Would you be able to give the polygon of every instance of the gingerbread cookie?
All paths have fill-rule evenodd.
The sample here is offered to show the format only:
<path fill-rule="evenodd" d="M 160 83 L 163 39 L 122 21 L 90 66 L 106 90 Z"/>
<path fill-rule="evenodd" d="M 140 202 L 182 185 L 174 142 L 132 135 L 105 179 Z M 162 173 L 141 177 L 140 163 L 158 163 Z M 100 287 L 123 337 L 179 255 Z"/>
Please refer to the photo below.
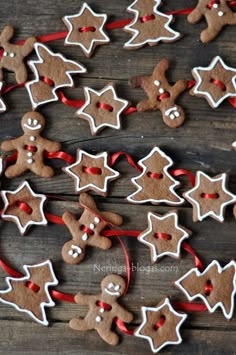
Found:
<path fill-rule="evenodd" d="M 167 255 L 171 257 L 178 258 L 180 257 L 181 247 L 182 242 L 193 233 L 182 226 L 179 225 L 178 220 L 178 216 L 177 211 L 171 211 L 162 216 L 151 212 L 148 213 L 148 228 L 141 233 L 138 237 L 138 240 L 142 243 L 146 245 L 150 248 L 151 256 L 151 260 L 153 263 L 163 257 Z"/>
<path fill-rule="evenodd" d="M 114 320 L 118 318 L 124 322 L 129 323 L 133 320 L 133 315 L 129 312 L 117 302 L 117 299 L 124 295 L 126 286 L 124 279 L 120 275 L 111 274 L 103 279 L 101 283 L 101 293 L 96 295 L 90 295 L 78 293 L 75 297 L 76 304 L 89 306 L 89 310 L 87 314 L 84 318 L 75 318 L 70 321 L 69 325 L 73 330 L 81 331 L 96 330 L 102 339 L 110 345 L 117 345 L 119 341 L 119 338 L 117 334 L 113 332 L 112 328 Z"/>
<path fill-rule="evenodd" d="M 11 305 L 19 311 L 26 313 L 39 323 L 43 325 L 49 325 L 46 316 L 45 307 L 52 307 L 56 304 L 53 301 L 49 292 L 49 287 L 57 285 L 58 281 L 54 273 L 50 259 L 39 264 L 31 265 L 25 265 L 23 266 L 26 276 L 12 277 L 7 277 L 6 282 L 8 287 L 5 291 L 0 291 L 0 302 Z"/>
<path fill-rule="evenodd" d="M 27 78 L 27 71 L 26 67 L 24 63 L 24 58 L 28 56 L 33 50 L 36 39 L 35 37 L 30 37 L 25 40 L 24 44 L 20 45 L 13 44 L 8 41 L 14 36 L 14 31 L 13 27 L 9 26 L 5 26 L 0 35 L 0 46 L 4 49 L 2 57 L 0 61 L 0 81 L 4 80 L 3 79 L 3 69 L 10 71 L 15 73 L 16 82 L 19 84 L 26 82 Z"/>
<path fill-rule="evenodd" d="M 177 345 L 181 343 L 182 339 L 180 333 L 180 328 L 183 322 L 186 320 L 187 316 L 186 314 L 176 312 L 172 306 L 168 298 L 166 298 L 159 303 L 156 307 L 141 307 L 142 315 L 142 323 L 137 329 L 134 334 L 137 337 L 145 339 L 149 342 L 152 352 L 156 353 L 166 346 L 171 345 Z"/>
<path fill-rule="evenodd" d="M 7 107 L 2 97 L 3 92 L 4 84 L 1 80 L 0 83 L 0 113 L 4 113 L 7 109 Z"/>
<path fill-rule="evenodd" d="M 132 183 L 137 187 L 137 190 L 132 194 L 127 197 L 128 201 L 135 203 L 143 203 L 150 202 L 157 205 L 161 203 L 165 203 L 169 205 L 180 205 L 185 201 L 175 193 L 175 188 L 181 184 L 173 178 L 167 170 L 173 165 L 173 161 L 158 147 L 154 147 L 150 153 L 144 158 L 139 161 L 138 164 L 143 170 L 141 174 L 136 177 L 131 179 Z"/>
<path fill-rule="evenodd" d="M 234 297 L 236 293 L 236 262 L 232 260 L 225 267 L 221 267 L 218 261 L 214 260 L 208 266 L 202 273 L 196 268 L 190 270 L 185 275 L 175 282 L 176 286 L 185 294 L 190 301 L 200 298 L 206 305 L 210 313 L 213 313 L 218 307 L 222 309 L 224 316 L 228 319 L 232 318 L 234 310 Z"/>
<path fill-rule="evenodd" d="M 72 240 L 71 240 L 64 244 L 62 251 L 62 256 L 64 261 L 70 264 L 78 264 L 84 259 L 86 252 L 86 247 L 89 246 L 96 247 L 105 250 L 109 249 L 112 244 L 110 239 L 101 235 L 104 228 L 110 225 L 113 226 L 119 226 L 123 223 L 121 215 L 110 212 L 102 212 L 98 210 L 92 197 L 85 193 L 81 193 L 79 201 L 81 206 L 84 210 L 79 219 L 72 213 L 68 211 L 63 214 L 62 219 L 72 235 Z"/>
<path fill-rule="evenodd" d="M 25 86 L 28 92 L 33 109 L 35 109 L 39 106 L 48 103 L 59 100 L 59 95 L 56 91 L 60 88 L 67 87 L 73 87 L 73 83 L 72 74 L 83 73 L 87 71 L 85 67 L 81 64 L 67 59 L 63 56 L 61 54 L 52 52 L 49 48 L 44 45 L 40 43 L 36 43 L 34 47 L 38 58 L 38 60 L 34 61 L 29 61 L 28 64 L 31 68 L 35 76 L 34 80 L 27 82 Z"/>
<path fill-rule="evenodd" d="M 98 45 L 103 45 L 111 42 L 104 30 L 105 24 L 107 20 L 107 15 L 95 13 L 88 4 L 84 3 L 78 13 L 74 15 L 68 16 L 63 17 L 63 21 L 68 29 L 68 33 L 65 40 L 65 45 L 67 46 L 72 45 L 76 46 L 80 46 L 82 50 L 87 57 L 91 56 Z"/>
<path fill-rule="evenodd" d="M 69 166 L 63 169 L 65 173 L 73 178 L 75 182 L 75 192 L 78 193 L 84 192 L 92 190 L 101 195 L 106 196 L 108 192 L 107 190 L 109 182 L 115 180 L 120 176 L 119 172 L 115 171 L 109 166 L 108 159 L 108 153 L 104 152 L 94 155 L 88 153 L 81 149 L 77 149 L 77 155 L 76 162 Z"/>
<path fill-rule="evenodd" d="M 211 41 L 218 36 L 218 35 L 222 30 L 224 26 L 229 25 L 236 25 L 236 14 L 230 9 L 229 4 L 229 0 L 198 0 L 198 4 L 194 10 L 189 14 L 187 18 L 189 23 L 193 24 L 197 23 L 204 17 L 207 23 L 208 27 L 201 32 L 200 38 L 203 43 L 207 43 Z"/>
<path fill-rule="evenodd" d="M 36 194 L 31 188 L 27 181 L 23 181 L 15 191 L 10 191 L 2 190 L 1 195 L 4 203 L 4 207 L 1 213 L 1 219 L 8 221 L 15 222 L 21 234 L 24 235 L 27 231 L 32 225 L 47 225 L 47 221 L 43 210 L 46 200 L 46 196 L 41 194 Z"/>
<path fill-rule="evenodd" d="M 209 216 L 213 218 L 220 223 L 224 221 L 225 208 L 229 205 L 236 203 L 236 195 L 232 194 L 227 188 L 227 183 L 228 177 L 226 173 L 218 175 L 213 178 L 211 178 L 206 174 L 201 171 L 197 171 L 196 176 L 196 185 L 189 191 L 184 193 L 183 195 L 188 202 L 193 206 L 193 222 L 201 221 Z"/>
<path fill-rule="evenodd" d="M 193 88 L 190 92 L 192 95 L 205 98 L 209 104 L 213 108 L 217 108 L 226 98 L 236 97 L 236 69 L 228 66 L 225 64 L 221 57 L 215 56 L 208 67 L 197 67 L 192 70 L 192 74 L 196 82 L 195 86 Z"/>
<path fill-rule="evenodd" d="M 139 112 L 152 111 L 160 110 L 162 114 L 163 120 L 165 124 L 172 128 L 176 128 L 182 125 L 185 119 L 185 114 L 182 108 L 178 105 L 176 105 L 175 101 L 181 93 L 187 89 L 187 81 L 183 80 L 177 81 L 174 85 L 170 85 L 166 77 L 166 72 L 169 67 L 169 61 L 166 59 L 162 59 L 156 66 L 151 76 L 140 76 L 134 77 L 129 80 L 129 85 L 133 88 L 137 88 L 141 87 L 147 94 L 148 98 L 141 101 L 137 104 L 137 109 Z"/>
<path fill-rule="evenodd" d="M 76 113 L 78 117 L 86 120 L 89 122 L 90 128 L 92 135 L 96 135 L 99 132 L 106 127 L 110 127 L 116 129 L 121 129 L 120 116 L 129 105 L 129 101 L 119 98 L 116 93 L 114 83 L 110 83 L 101 90 L 99 92 L 87 87 L 84 87 L 85 103 Z"/>
<path fill-rule="evenodd" d="M 56 142 L 45 139 L 40 134 L 44 128 L 45 124 L 45 120 L 43 116 L 37 112 L 29 112 L 24 115 L 22 119 L 21 124 L 24 134 L 16 139 L 7 140 L 2 142 L 1 147 L 4 151 L 8 151 L 17 150 L 17 159 L 15 164 L 10 166 L 6 169 L 5 174 L 8 178 L 13 178 L 23 174 L 24 173 L 29 170 L 39 176 L 44 177 L 51 177 L 54 175 L 54 171 L 50 166 L 45 165 L 44 160 L 44 155 L 45 151 L 50 152 L 56 152 L 60 150 L 61 144 Z"/>
<path fill-rule="evenodd" d="M 177 41 L 181 36 L 179 32 L 173 30 L 170 26 L 173 21 L 173 15 L 167 15 L 157 10 L 161 4 L 161 0 L 135 0 L 127 9 L 127 11 L 135 15 L 134 19 L 132 20 L 130 24 L 124 27 L 124 31 L 132 34 L 132 38 L 127 42 L 125 43 L 124 48 L 132 50 L 133 49 L 137 49 L 143 47 L 146 43 L 150 46 L 155 46 L 161 41 L 166 43 L 173 42 Z"/>

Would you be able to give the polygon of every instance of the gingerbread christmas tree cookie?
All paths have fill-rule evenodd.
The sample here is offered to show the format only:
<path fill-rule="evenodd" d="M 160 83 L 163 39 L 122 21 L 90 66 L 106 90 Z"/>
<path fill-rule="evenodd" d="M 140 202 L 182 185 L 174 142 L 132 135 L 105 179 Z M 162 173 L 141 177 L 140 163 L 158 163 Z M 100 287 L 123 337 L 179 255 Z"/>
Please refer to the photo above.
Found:
<path fill-rule="evenodd" d="M 131 39 L 125 43 L 124 48 L 132 50 L 133 49 L 137 49 L 142 47 L 146 44 L 153 46 L 157 45 L 160 41 L 168 43 L 169 42 L 173 42 L 179 39 L 181 36 L 179 32 L 173 30 L 170 26 L 173 20 L 173 15 L 167 15 L 159 11 L 158 9 L 161 4 L 161 0 L 135 0 L 127 9 L 127 11 L 133 14 L 134 18 L 129 25 L 125 26 L 124 29 L 127 32 L 132 34 Z"/>
<path fill-rule="evenodd" d="M 173 165 L 173 161 L 158 147 L 154 147 L 152 150 L 145 158 L 141 159 L 138 163 L 143 170 L 140 175 L 131 179 L 132 183 L 137 187 L 137 190 L 132 194 L 127 197 L 129 202 L 138 203 L 143 203 L 150 202 L 153 204 L 158 204 L 165 203 L 169 205 L 180 205 L 185 201 L 175 193 L 175 188 L 181 184 L 173 178 L 167 170 Z"/>
<path fill-rule="evenodd" d="M 190 270 L 185 275 L 175 282 L 176 286 L 185 294 L 190 301 L 200 298 L 206 305 L 210 313 L 213 313 L 217 308 L 221 308 L 225 317 L 228 319 L 232 318 L 234 310 L 234 299 L 236 292 L 236 265 L 235 261 L 232 261 L 222 268 L 217 260 L 213 260 L 203 272 L 201 272 L 196 268 Z"/>
<path fill-rule="evenodd" d="M 98 45 L 108 44 L 110 40 L 104 30 L 105 24 L 107 20 L 107 15 L 95 13 L 88 4 L 84 3 L 78 13 L 74 15 L 64 17 L 63 20 L 69 32 L 65 40 L 65 45 L 69 46 L 70 45 L 79 46 L 87 57 L 91 56 Z"/>

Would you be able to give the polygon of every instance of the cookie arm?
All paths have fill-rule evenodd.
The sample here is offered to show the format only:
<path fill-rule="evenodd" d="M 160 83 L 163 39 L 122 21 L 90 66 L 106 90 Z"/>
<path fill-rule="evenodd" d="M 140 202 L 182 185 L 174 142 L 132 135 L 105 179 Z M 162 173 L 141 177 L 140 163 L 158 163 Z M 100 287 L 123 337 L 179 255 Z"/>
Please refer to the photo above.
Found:
<path fill-rule="evenodd" d="M 34 47 L 34 43 L 37 41 L 35 37 L 29 37 L 25 42 L 23 46 L 21 46 L 21 52 L 24 57 L 29 55 L 32 51 Z"/>
<path fill-rule="evenodd" d="M 49 152 L 56 152 L 60 150 L 61 146 L 61 144 L 57 142 L 51 141 L 44 138 L 43 137 L 42 142 L 44 149 L 45 150 Z"/>
<path fill-rule="evenodd" d="M 187 86 L 188 84 L 186 80 L 179 80 L 173 85 L 172 90 L 173 95 L 172 96 L 174 100 L 175 102 L 175 100 L 181 93 L 187 89 Z"/>
<path fill-rule="evenodd" d="M 116 306 L 115 312 L 116 310 L 117 317 L 124 322 L 129 323 L 133 320 L 134 317 L 132 313 L 128 311 L 118 304 Z"/>
<path fill-rule="evenodd" d="M 11 140 L 7 140 L 2 142 L 1 147 L 2 150 L 5 151 L 9 151 L 16 150 L 15 144 L 16 140 L 17 139 L 13 139 Z"/>
<path fill-rule="evenodd" d="M 203 14 L 201 9 L 198 5 L 188 16 L 187 19 L 189 23 L 194 24 L 200 21 L 203 16 Z"/>
<path fill-rule="evenodd" d="M 91 298 L 91 295 L 79 293 L 75 296 L 75 300 L 77 304 L 82 305 L 88 305 L 89 301 L 89 298 Z"/>

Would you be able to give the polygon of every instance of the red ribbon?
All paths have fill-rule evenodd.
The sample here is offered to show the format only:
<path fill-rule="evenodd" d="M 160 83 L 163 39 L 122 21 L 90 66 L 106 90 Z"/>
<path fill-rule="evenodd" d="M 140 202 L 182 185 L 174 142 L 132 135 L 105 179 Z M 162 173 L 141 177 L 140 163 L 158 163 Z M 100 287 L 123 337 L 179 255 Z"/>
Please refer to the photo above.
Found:
<path fill-rule="evenodd" d="M 155 237 L 161 239 L 170 240 L 171 239 L 171 235 L 164 233 L 155 233 Z"/>
<path fill-rule="evenodd" d="M 168 92 L 164 92 L 164 93 L 158 96 L 157 98 L 160 102 L 161 101 L 165 99 L 170 97 L 170 94 Z"/>
<path fill-rule="evenodd" d="M 88 27 L 83 27 L 79 28 L 79 32 L 85 33 L 86 32 L 95 32 L 96 30 L 96 28 L 92 26 Z"/>
<path fill-rule="evenodd" d="M 44 154 L 46 158 L 51 159 L 59 159 L 63 160 L 69 164 L 73 164 L 75 161 L 74 157 L 69 154 L 62 151 L 56 152 L 46 152 L 46 150 Z"/>
<path fill-rule="evenodd" d="M 22 201 L 16 201 L 16 204 L 21 210 L 30 215 L 32 212 L 32 208 L 26 203 Z"/>
<path fill-rule="evenodd" d="M 202 193 L 201 196 L 202 197 L 208 199 L 218 199 L 219 198 L 219 194 L 217 193 L 210 194 L 206 193 Z"/>
<path fill-rule="evenodd" d="M 76 303 L 75 299 L 75 295 L 62 293 L 58 291 L 54 290 L 50 290 L 50 295 L 56 300 L 58 300 L 72 303 Z"/>
<path fill-rule="evenodd" d="M 106 237 L 122 236 L 135 237 L 136 239 L 141 232 L 142 231 L 134 230 L 103 230 L 101 234 Z"/>
<path fill-rule="evenodd" d="M 205 291 L 205 295 L 208 296 L 209 296 L 213 289 L 213 286 L 210 280 L 208 281 L 207 282 L 204 289 Z"/>
<path fill-rule="evenodd" d="M 102 173 L 102 172 L 101 168 L 93 167 L 84 167 L 83 166 L 82 171 L 88 174 L 95 175 L 101 175 Z"/>
<path fill-rule="evenodd" d="M 112 155 L 110 159 L 110 166 L 113 166 L 119 158 L 120 157 L 124 155 L 126 158 L 129 164 L 136 169 L 140 171 L 144 171 L 143 170 L 140 166 L 135 163 L 131 156 L 127 153 L 120 151 L 121 152 L 117 152 Z"/>
<path fill-rule="evenodd" d="M 171 170 L 170 173 L 173 177 L 177 177 L 179 176 L 186 175 L 188 178 L 190 182 L 193 187 L 195 186 L 195 177 L 192 172 L 189 171 L 184 169 L 174 169 L 176 170 Z"/>
<path fill-rule="evenodd" d="M 134 335 L 134 331 L 132 330 L 128 330 L 126 326 L 123 321 L 118 318 L 116 318 L 114 319 L 117 326 L 120 330 L 122 332 L 127 335 L 131 335 L 132 336 Z"/>
<path fill-rule="evenodd" d="M 204 268 L 203 264 L 199 258 L 196 253 L 190 245 L 185 242 L 183 242 L 182 245 L 183 249 L 185 250 L 193 256 L 194 256 L 195 264 L 196 267 L 201 271 L 205 270 L 204 269 Z"/>
<path fill-rule="evenodd" d="M 25 286 L 33 291 L 33 292 L 37 293 L 40 289 L 40 287 L 36 284 L 32 283 L 34 282 L 28 281 L 25 283 Z"/>
<path fill-rule="evenodd" d="M 127 278 L 126 287 L 124 293 L 125 296 L 127 292 L 130 284 L 131 278 L 131 268 L 129 256 L 126 248 L 123 242 L 119 236 L 117 237 L 120 243 L 124 253 L 126 262 Z"/>
<path fill-rule="evenodd" d="M 172 304 L 173 308 L 175 308 L 177 310 L 189 311 L 194 312 L 201 312 L 206 311 L 208 310 L 206 305 L 204 304 L 192 303 L 176 302 Z"/>
<path fill-rule="evenodd" d="M 187 89 L 191 89 L 196 83 L 196 81 L 194 80 L 190 81 L 188 81 L 187 84 Z"/>
<path fill-rule="evenodd" d="M 154 329 L 157 330 L 163 326 L 166 320 L 166 318 L 163 314 L 160 318 L 159 322 L 154 325 Z"/>
<path fill-rule="evenodd" d="M 158 179 L 159 180 L 163 178 L 163 174 L 161 173 L 153 173 L 149 172 L 148 171 L 147 176 L 154 179 Z"/>
<path fill-rule="evenodd" d="M 156 17 L 152 14 L 150 15 L 149 15 L 142 17 L 139 18 L 142 23 L 143 23 L 154 20 L 155 18 Z"/>
<path fill-rule="evenodd" d="M 85 104 L 85 101 L 81 100 L 70 100 L 66 97 L 62 91 L 58 91 L 57 94 L 62 103 L 69 106 L 73 107 L 80 108 Z"/>
<path fill-rule="evenodd" d="M 106 110 L 110 112 L 113 112 L 113 107 L 110 105 L 102 102 L 98 102 L 96 106 L 99 108 L 105 109 Z"/>
<path fill-rule="evenodd" d="M 214 84 L 219 86 L 222 90 L 223 91 L 227 90 L 226 89 L 226 85 L 225 87 L 224 83 L 219 80 L 215 79 L 211 79 L 211 83 L 215 83 Z"/>
<path fill-rule="evenodd" d="M 126 115 L 127 115 L 137 112 L 137 108 L 135 107 L 130 107 L 124 111 L 123 114 Z"/>
<path fill-rule="evenodd" d="M 0 259 L 0 265 L 5 272 L 12 277 L 16 278 L 20 278 L 24 276 L 20 273 L 11 268 Z"/>
<path fill-rule="evenodd" d="M 47 220 L 48 221 L 55 224 L 61 225 L 65 225 L 65 224 L 61 217 L 48 213 L 45 213 L 45 216 Z"/>

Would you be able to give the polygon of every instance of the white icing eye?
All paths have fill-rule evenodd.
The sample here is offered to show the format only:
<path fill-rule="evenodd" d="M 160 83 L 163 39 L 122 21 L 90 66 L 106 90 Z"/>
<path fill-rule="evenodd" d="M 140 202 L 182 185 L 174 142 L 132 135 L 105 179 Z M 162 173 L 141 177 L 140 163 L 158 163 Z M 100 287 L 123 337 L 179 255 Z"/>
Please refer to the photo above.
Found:
<path fill-rule="evenodd" d="M 33 123 L 35 127 L 38 123 L 38 120 L 36 119 L 35 120 L 34 118 Z"/>
<path fill-rule="evenodd" d="M 175 115 L 177 118 L 180 117 L 180 113 L 179 112 L 175 112 Z"/>
<path fill-rule="evenodd" d="M 160 86 L 160 81 L 156 80 L 154 81 L 154 85 L 159 86 Z"/>
<path fill-rule="evenodd" d="M 174 120 L 175 119 L 175 115 L 173 114 L 171 114 L 170 117 L 170 119 Z"/>
<path fill-rule="evenodd" d="M 68 255 L 72 256 L 73 254 L 73 250 L 70 249 L 68 252 Z"/>
<path fill-rule="evenodd" d="M 11 52 L 13 53 L 10 53 L 10 57 L 12 58 L 15 57 L 15 53 Z"/>
<path fill-rule="evenodd" d="M 109 283 L 108 287 L 109 289 L 114 288 L 114 284 L 113 283 Z"/>
<path fill-rule="evenodd" d="M 28 125 L 31 125 L 32 123 L 32 119 L 30 118 L 28 118 Z"/>
<path fill-rule="evenodd" d="M 5 51 L 4 51 L 3 56 L 7 57 L 6 56 L 9 54 Z"/>
<path fill-rule="evenodd" d="M 114 287 L 115 291 L 117 291 L 121 288 L 119 287 L 121 286 L 117 285 Z"/>
<path fill-rule="evenodd" d="M 94 221 L 96 224 L 100 223 L 100 220 L 97 216 L 96 218 L 95 216 Z"/>
<path fill-rule="evenodd" d="M 91 223 L 89 227 L 91 228 L 89 229 L 94 229 L 95 227 L 95 225 Z"/>
<path fill-rule="evenodd" d="M 160 88 L 159 91 L 160 94 L 163 94 L 164 93 L 164 89 L 162 88 Z"/>

